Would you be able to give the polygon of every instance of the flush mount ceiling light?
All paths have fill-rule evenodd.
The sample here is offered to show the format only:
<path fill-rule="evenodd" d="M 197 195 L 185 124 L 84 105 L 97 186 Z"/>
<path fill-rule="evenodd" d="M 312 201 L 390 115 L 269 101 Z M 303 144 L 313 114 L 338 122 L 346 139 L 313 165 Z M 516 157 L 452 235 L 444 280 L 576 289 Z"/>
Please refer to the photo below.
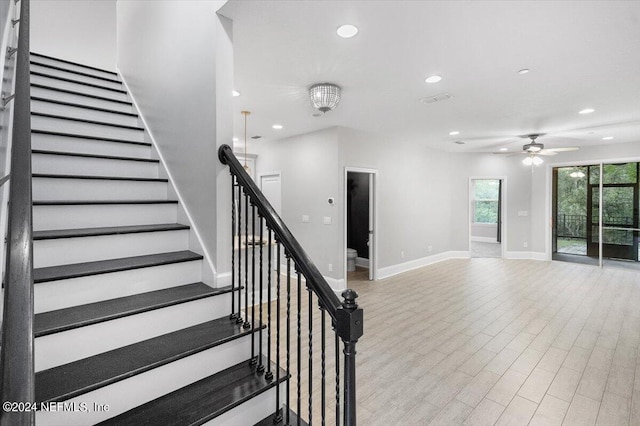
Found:
<path fill-rule="evenodd" d="M 436 83 L 442 80 L 442 77 L 439 75 L 434 75 L 426 78 L 425 81 L 427 83 Z"/>
<path fill-rule="evenodd" d="M 275 124 L 271 127 L 274 129 L 279 130 L 283 128 L 283 126 L 279 124 Z"/>
<path fill-rule="evenodd" d="M 615 138 L 612 136 L 605 136 L 607 137 L 603 137 L 602 140 L 612 140 Z"/>
<path fill-rule="evenodd" d="M 579 110 L 579 114 L 589 114 L 594 112 L 595 110 L 591 108 L 587 108 L 585 109 L 584 109 L 580 111 Z"/>
<path fill-rule="evenodd" d="M 239 97 L 240 95 L 240 93 L 238 91 L 234 90 L 232 92 L 232 96 L 235 97 Z"/>
<path fill-rule="evenodd" d="M 358 28 L 356 26 L 349 24 L 339 26 L 336 31 L 338 36 L 342 38 L 351 38 L 355 36 L 358 32 Z"/>
<path fill-rule="evenodd" d="M 321 83 L 313 85 L 309 89 L 309 94 L 311 105 L 316 109 L 324 113 L 335 109 L 341 99 L 341 89 L 339 86 L 329 83 Z"/>
<path fill-rule="evenodd" d="M 530 70 L 525 68 L 526 69 L 522 69 L 518 71 L 518 74 L 522 75 L 526 74 L 530 72 Z"/>
<path fill-rule="evenodd" d="M 453 136 L 458 135 L 461 133 L 458 131 L 452 131 L 448 133 L 450 134 L 448 135 Z"/>

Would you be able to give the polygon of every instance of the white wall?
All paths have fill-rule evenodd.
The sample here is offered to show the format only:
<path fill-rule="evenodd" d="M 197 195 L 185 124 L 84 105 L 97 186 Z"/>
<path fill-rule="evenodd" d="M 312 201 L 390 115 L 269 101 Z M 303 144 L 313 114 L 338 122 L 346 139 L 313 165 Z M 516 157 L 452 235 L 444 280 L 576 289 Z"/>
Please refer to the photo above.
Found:
<path fill-rule="evenodd" d="M 31 51 L 109 70 L 115 70 L 116 60 L 116 0 L 31 0 Z"/>
<path fill-rule="evenodd" d="M 232 138 L 231 100 L 233 63 L 230 21 L 215 14 L 225 1 L 121 1 L 117 5 L 118 68 L 128 86 L 176 188 L 185 208 L 188 212 L 207 256 L 219 273 L 230 268 L 229 253 L 221 247 L 230 247 L 230 180 L 228 169 L 218 161 L 217 147 Z"/>

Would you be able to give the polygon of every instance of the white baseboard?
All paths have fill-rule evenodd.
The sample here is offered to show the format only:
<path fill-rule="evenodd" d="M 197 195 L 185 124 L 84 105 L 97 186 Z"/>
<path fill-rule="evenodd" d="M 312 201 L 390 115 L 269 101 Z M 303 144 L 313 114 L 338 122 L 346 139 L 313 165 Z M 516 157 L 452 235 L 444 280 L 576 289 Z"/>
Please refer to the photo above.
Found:
<path fill-rule="evenodd" d="M 510 251 L 506 251 L 504 259 L 521 260 L 529 260 L 546 261 L 547 257 L 546 253 L 542 252 L 532 252 Z"/>
<path fill-rule="evenodd" d="M 471 239 L 471 241 L 480 242 L 493 243 L 497 243 L 497 239 L 493 237 L 486 237 L 472 236 Z"/>
<path fill-rule="evenodd" d="M 378 269 L 377 279 L 383 279 L 412 270 L 446 260 L 458 258 L 469 258 L 469 251 L 448 251 L 446 252 L 440 253 L 430 256 L 395 265 Z"/>
<path fill-rule="evenodd" d="M 360 257 L 356 257 L 355 264 L 360 267 L 367 268 L 368 270 L 369 266 L 369 259 L 364 258 Z"/>
<path fill-rule="evenodd" d="M 337 279 L 324 276 L 325 279 L 335 293 L 336 292 L 339 296 L 342 291 L 346 290 L 346 283 L 345 279 Z"/>
<path fill-rule="evenodd" d="M 214 281 L 216 285 L 216 288 L 227 286 L 231 286 L 231 276 L 232 276 L 231 272 L 227 272 L 223 273 L 217 273 Z"/>

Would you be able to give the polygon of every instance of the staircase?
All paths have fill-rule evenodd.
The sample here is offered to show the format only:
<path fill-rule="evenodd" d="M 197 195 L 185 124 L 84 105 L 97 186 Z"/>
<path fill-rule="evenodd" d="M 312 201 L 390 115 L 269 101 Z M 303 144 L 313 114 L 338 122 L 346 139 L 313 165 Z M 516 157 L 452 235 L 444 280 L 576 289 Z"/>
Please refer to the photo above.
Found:
<path fill-rule="evenodd" d="M 264 421 L 273 411 L 277 380 L 266 380 L 249 361 L 254 335 L 264 332 L 264 327 L 247 329 L 230 318 L 232 296 L 240 298 L 241 287 L 214 288 L 201 280 L 207 267 L 189 224 L 177 219 L 185 216 L 158 157 L 117 73 L 31 53 L 31 71 L 33 220 L 35 323 L 35 396 L 40 408 L 36 415 L 36 425 L 78 425 L 97 424 L 138 425 L 182 425 L 186 424 L 249 425 Z M 279 375 L 281 385 L 287 377 L 284 372 Z"/>

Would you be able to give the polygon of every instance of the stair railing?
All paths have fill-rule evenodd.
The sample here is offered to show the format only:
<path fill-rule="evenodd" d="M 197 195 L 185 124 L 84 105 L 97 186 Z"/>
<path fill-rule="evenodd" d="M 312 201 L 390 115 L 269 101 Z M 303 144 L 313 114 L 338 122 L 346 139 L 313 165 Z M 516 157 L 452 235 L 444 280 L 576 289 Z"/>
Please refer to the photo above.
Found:
<path fill-rule="evenodd" d="M 363 333 L 363 311 L 356 303 L 357 293 L 349 289 L 342 293 L 343 301 L 338 298 L 307 254 L 227 145 L 222 145 L 218 152 L 220 161 L 229 166 L 232 179 L 232 284 L 231 319 L 251 331 L 251 365 L 268 381 L 275 381 L 274 423 L 289 425 L 307 423 L 356 425 L 356 343 Z M 334 339 L 327 338 L 327 325 L 333 328 Z M 314 325 L 320 328 L 320 335 L 314 334 Z M 292 265 L 296 270 L 292 284 Z M 329 374 L 328 368 L 333 366 L 334 374 Z M 295 346 L 291 343 L 295 331 Z M 281 382 L 285 388 L 281 396 Z M 329 419 L 335 411 L 335 420 Z M 340 356 L 340 339 L 343 345 Z M 290 388 L 293 380 L 295 391 Z M 314 310 L 314 295 L 317 305 Z M 303 380 L 307 382 L 303 391 Z M 302 289 L 303 279 L 306 291 Z"/>
<path fill-rule="evenodd" d="M 34 406 L 34 352 L 33 323 L 34 313 L 33 290 L 32 208 L 31 165 L 31 142 L 29 52 L 29 0 L 21 0 L 17 51 L 12 53 L 16 55 L 15 91 L 13 98 L 13 124 L 11 146 L 6 266 L 4 285 L 4 302 L 0 364 L 0 395 L 3 405 L 0 411 L 0 425 L 33 425 L 35 417 Z"/>

